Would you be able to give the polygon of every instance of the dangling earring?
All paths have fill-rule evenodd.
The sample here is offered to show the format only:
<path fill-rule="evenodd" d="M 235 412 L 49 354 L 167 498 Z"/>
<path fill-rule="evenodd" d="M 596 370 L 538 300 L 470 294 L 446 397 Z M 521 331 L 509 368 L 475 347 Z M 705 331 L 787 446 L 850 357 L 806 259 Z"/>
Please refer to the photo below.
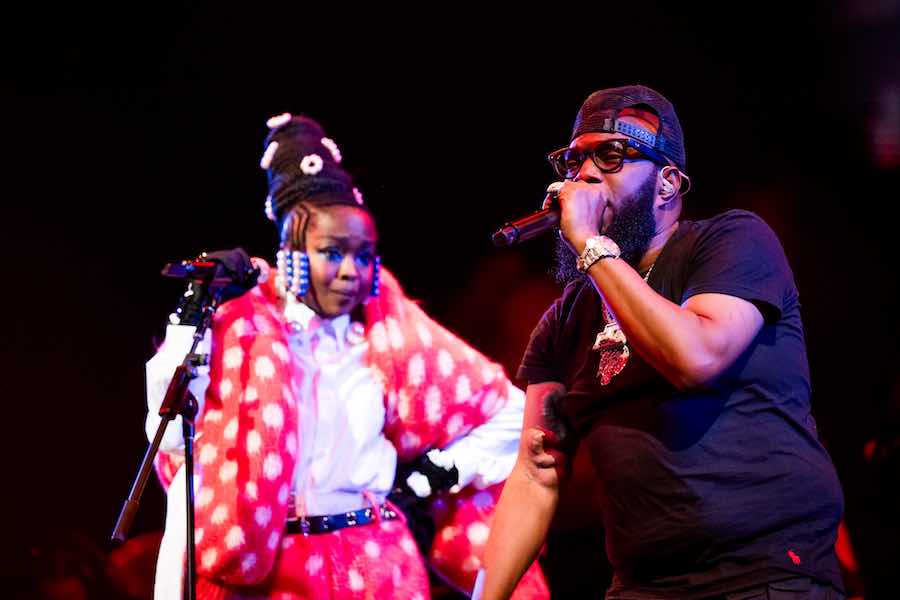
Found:
<path fill-rule="evenodd" d="M 286 254 L 284 250 L 278 250 L 276 254 L 277 284 L 279 286 L 286 292 L 288 287 L 287 284 L 288 280 Z"/>
<path fill-rule="evenodd" d="M 381 260 L 379 255 L 374 258 L 373 275 L 372 288 L 370 292 L 370 297 L 378 297 L 380 293 L 380 270 Z"/>
<path fill-rule="evenodd" d="M 309 289 L 309 259 L 306 253 L 295 250 L 290 253 L 290 258 L 284 250 L 279 250 L 277 254 L 277 266 L 279 275 L 282 279 L 286 290 L 299 298 L 306 295 Z"/>
<path fill-rule="evenodd" d="M 295 294 L 298 298 L 306 295 L 309 287 L 309 259 L 306 253 L 295 250 L 291 253 L 290 278 L 290 291 Z"/>

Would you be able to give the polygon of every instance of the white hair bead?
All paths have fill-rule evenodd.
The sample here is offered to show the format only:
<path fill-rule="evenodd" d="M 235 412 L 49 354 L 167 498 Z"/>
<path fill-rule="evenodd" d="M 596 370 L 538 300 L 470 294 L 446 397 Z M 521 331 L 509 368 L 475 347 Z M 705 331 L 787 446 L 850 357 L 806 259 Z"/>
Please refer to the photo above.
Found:
<path fill-rule="evenodd" d="M 269 129 L 277 129 L 291 120 L 292 116 L 290 113 L 286 112 L 279 115 L 271 117 L 267 120 L 266 124 Z"/>
<path fill-rule="evenodd" d="M 261 159 L 260 164 L 261 169 L 268 169 L 270 166 L 276 152 L 279 146 L 278 142 L 272 141 L 267 147 Z"/>

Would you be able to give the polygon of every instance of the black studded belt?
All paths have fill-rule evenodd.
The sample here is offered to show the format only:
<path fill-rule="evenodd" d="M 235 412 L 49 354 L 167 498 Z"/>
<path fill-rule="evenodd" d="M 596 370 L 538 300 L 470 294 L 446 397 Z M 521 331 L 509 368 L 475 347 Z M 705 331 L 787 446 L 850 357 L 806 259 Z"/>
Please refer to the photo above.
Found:
<path fill-rule="evenodd" d="M 286 522 L 286 533 L 291 534 L 315 534 L 326 533 L 350 527 L 365 525 L 382 520 L 393 520 L 398 518 L 398 510 L 386 504 L 382 504 L 375 508 L 369 507 L 355 511 L 330 515 L 310 516 L 289 518 Z"/>

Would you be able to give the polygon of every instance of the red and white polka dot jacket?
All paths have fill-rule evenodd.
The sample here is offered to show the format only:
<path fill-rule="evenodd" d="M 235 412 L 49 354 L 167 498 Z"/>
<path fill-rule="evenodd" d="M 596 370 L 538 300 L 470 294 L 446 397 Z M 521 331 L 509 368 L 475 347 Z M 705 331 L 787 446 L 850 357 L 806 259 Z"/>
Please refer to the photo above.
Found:
<path fill-rule="evenodd" d="M 283 314 L 283 304 L 263 263 L 265 281 L 246 294 L 221 306 L 213 319 L 209 385 L 203 414 L 197 419 L 196 467 L 200 482 L 196 497 L 196 539 L 199 574 L 233 585 L 250 585 L 262 581 L 271 572 L 284 532 L 288 502 L 299 444 L 295 399 L 303 373 L 293 365 L 287 342 L 288 326 Z M 396 447 L 401 461 L 412 459 L 432 448 L 442 448 L 490 419 L 506 404 L 509 381 L 501 368 L 434 321 L 404 294 L 397 281 L 386 269 L 382 269 L 381 293 L 364 306 L 369 368 L 383 387 L 386 410 L 384 433 Z M 493 509 L 499 493 L 500 485 L 483 491 L 466 489 L 451 498 L 437 496 L 435 510 L 438 529 L 430 559 L 452 580 L 465 587 L 474 581 Z M 159 453 L 157 467 L 161 480 L 167 486 L 184 459 L 176 454 Z"/>

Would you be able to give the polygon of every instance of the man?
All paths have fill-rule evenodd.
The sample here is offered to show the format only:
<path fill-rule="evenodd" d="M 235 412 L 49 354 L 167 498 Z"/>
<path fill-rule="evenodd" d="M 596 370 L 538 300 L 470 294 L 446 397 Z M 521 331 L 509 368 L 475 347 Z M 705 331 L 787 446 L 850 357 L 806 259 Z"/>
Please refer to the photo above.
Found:
<path fill-rule="evenodd" d="M 818 438 L 810 411 L 810 386 L 796 286 L 782 249 L 772 230 L 753 213 L 733 210 L 701 222 L 678 221 L 688 184 L 681 127 L 670 102 L 649 87 L 629 86 L 597 91 L 586 100 L 577 116 L 569 147 L 550 154 L 550 161 L 564 182 L 559 189 L 560 233 L 579 274 L 537 324 L 518 375 L 529 382 L 519 458 L 504 490 L 488 544 L 483 599 L 505 598 L 543 543 L 576 447 L 590 455 L 596 509 L 602 513 L 607 552 L 615 572 L 607 599 L 692 598 L 841 598 L 841 582 L 833 547 L 844 502 L 833 466 Z"/>

